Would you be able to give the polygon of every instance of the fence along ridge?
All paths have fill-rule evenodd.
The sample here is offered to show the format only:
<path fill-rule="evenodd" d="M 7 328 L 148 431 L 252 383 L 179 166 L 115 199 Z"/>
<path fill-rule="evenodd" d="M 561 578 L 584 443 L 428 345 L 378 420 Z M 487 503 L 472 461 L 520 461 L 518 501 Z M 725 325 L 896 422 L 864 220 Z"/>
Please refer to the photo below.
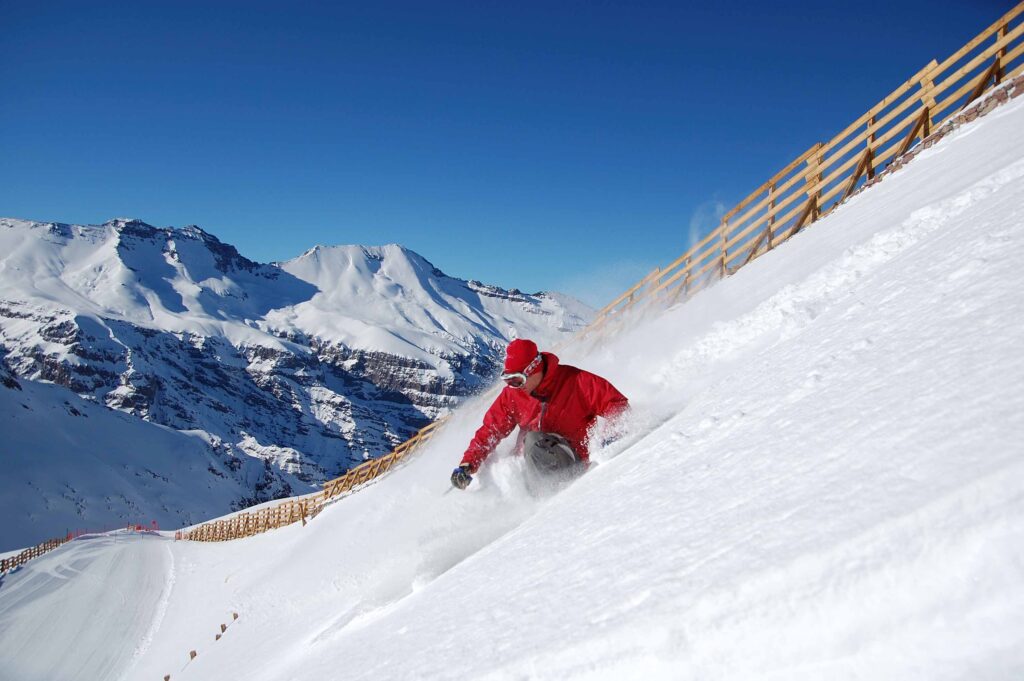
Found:
<path fill-rule="evenodd" d="M 935 131 L 955 119 L 983 93 L 1024 73 L 1024 21 L 1024 2 L 1020 3 L 941 63 L 934 59 L 827 142 L 812 145 L 723 215 L 718 226 L 670 264 L 655 269 L 599 311 L 578 338 L 611 331 L 610 322 L 624 319 L 626 312 L 638 305 L 672 304 L 686 300 L 723 277 L 729 276 L 830 212 L 909 151 L 915 140 L 923 142 Z M 316 516 L 328 503 L 391 470 L 429 440 L 447 417 L 428 425 L 385 456 L 363 463 L 324 485 L 324 490 L 255 511 L 245 512 L 177 532 L 175 538 L 202 541 L 223 541 L 252 535 Z"/>
<path fill-rule="evenodd" d="M 67 531 L 64 536 L 50 539 L 23 550 L 19 553 L 0 559 L 0 577 L 27 562 L 82 536 L 97 533 L 86 530 Z M 128 530 L 147 531 L 142 529 L 143 526 L 129 523 L 124 529 Z"/>
<path fill-rule="evenodd" d="M 388 454 L 365 462 L 349 470 L 343 475 L 325 483 L 321 491 L 307 495 L 292 498 L 280 503 L 253 511 L 245 511 L 191 528 L 177 531 L 174 538 L 198 541 L 222 541 L 250 536 L 300 521 L 305 525 L 309 519 L 317 516 L 329 503 L 384 474 L 396 466 L 433 437 L 436 431 L 448 418 L 444 417 L 420 429 L 413 437 L 397 446 Z"/>

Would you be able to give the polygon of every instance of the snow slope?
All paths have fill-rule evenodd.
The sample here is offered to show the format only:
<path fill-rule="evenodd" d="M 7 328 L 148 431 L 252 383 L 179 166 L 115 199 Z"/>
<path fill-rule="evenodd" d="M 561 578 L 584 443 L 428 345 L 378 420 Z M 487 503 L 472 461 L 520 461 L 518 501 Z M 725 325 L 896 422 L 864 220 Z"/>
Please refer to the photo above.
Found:
<path fill-rule="evenodd" d="M 54 667 L 81 671 L 65 678 L 97 678 L 98 656 L 109 661 L 106 678 L 245 679 L 792 679 L 1020 679 L 1024 671 L 1024 483 L 1024 301 L 1019 261 L 1024 245 L 1024 100 L 1019 99 L 964 128 L 793 240 L 685 304 L 599 347 L 569 349 L 563 359 L 605 374 L 632 398 L 635 410 L 630 436 L 593 454 L 598 465 L 557 497 L 535 500 L 521 489 L 518 460 L 500 451 L 465 493 L 448 492 L 447 476 L 486 405 L 471 402 L 405 468 L 327 509 L 307 526 L 295 525 L 246 540 L 213 545 L 166 542 L 174 562 L 140 567 L 151 581 L 128 610 L 149 609 L 148 619 L 120 613 L 98 621 L 111 644 L 87 644 L 88 627 L 42 642 L 23 634 L 49 608 L 34 580 L 86 582 L 65 567 L 84 558 L 73 542 L 29 564 L 0 584 L 0 677 L 14 680 L 53 678 Z M 65 589 L 64 609 L 81 614 L 95 601 L 117 600 L 117 586 L 108 580 L 101 591 Z M 146 642 L 133 657 L 117 650 L 127 640 Z M 66 653 L 48 666 L 40 660 L 53 644 Z"/>
<path fill-rule="evenodd" d="M 267 474 L 263 463 L 255 459 L 233 457 L 202 433 L 186 433 L 159 426 L 81 398 L 60 386 L 19 380 L 15 389 L 0 388 L 0 422 L 4 436 L 0 464 L 4 477 L 0 499 L 0 517 L 5 518 L 1 548 L 32 546 L 44 540 L 82 529 L 91 531 L 155 522 L 162 527 L 179 527 L 232 511 L 231 501 L 245 496 Z"/>

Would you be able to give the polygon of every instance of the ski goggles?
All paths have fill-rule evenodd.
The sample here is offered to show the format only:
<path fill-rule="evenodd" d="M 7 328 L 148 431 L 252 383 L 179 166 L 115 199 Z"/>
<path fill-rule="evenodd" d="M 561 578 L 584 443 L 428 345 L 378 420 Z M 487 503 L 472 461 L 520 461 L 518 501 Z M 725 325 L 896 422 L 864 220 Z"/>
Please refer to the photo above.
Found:
<path fill-rule="evenodd" d="M 540 367 L 542 360 L 542 356 L 538 355 L 531 363 L 520 372 L 505 372 L 500 375 L 501 380 L 511 387 L 516 388 L 521 388 L 526 382 L 529 376 L 533 374 Z"/>

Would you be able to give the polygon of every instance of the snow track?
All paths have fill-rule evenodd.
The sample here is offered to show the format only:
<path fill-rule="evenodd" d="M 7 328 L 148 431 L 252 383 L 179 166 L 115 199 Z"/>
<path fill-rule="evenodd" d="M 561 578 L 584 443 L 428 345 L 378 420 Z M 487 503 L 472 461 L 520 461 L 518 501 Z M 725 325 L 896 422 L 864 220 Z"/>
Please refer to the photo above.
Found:
<path fill-rule="evenodd" d="M 122 681 L 128 681 L 133 678 L 132 674 L 135 663 L 144 656 L 151 646 L 156 635 L 159 630 L 165 616 L 174 585 L 175 578 L 174 561 L 174 554 L 169 545 L 165 545 L 164 549 L 167 556 L 166 580 L 155 608 L 154 615 L 148 629 L 142 637 L 137 646 L 130 661 L 121 677 Z"/>
<path fill-rule="evenodd" d="M 0 657 L 5 661 L 0 670 L 0 678 L 22 681 L 59 679 L 63 681 L 129 678 L 126 674 L 133 662 L 144 654 L 169 599 L 174 560 L 165 540 L 156 536 L 117 534 L 79 538 L 33 561 L 5 579 L 0 594 Z"/>

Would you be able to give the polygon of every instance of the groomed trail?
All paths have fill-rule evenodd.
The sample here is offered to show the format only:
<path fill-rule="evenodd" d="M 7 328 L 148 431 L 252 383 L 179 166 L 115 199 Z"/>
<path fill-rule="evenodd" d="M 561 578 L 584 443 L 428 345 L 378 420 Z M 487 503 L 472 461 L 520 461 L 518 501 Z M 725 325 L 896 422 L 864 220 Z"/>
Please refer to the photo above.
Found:
<path fill-rule="evenodd" d="M 634 408 L 631 436 L 594 454 L 598 465 L 561 494 L 538 501 L 521 488 L 519 461 L 500 450 L 466 493 L 448 492 L 447 480 L 486 404 L 468 404 L 410 463 L 378 483 L 327 508 L 317 519 L 244 540 L 211 545 L 125 535 L 64 546 L 3 579 L 0 590 L 0 679 L 245 679 L 251 681 L 346 679 L 1020 679 L 1024 673 L 1024 300 L 1024 97 L 957 131 L 789 242 L 681 306 L 635 325 L 601 345 L 571 348 L 561 359 L 605 375 L 631 398 Z"/>

